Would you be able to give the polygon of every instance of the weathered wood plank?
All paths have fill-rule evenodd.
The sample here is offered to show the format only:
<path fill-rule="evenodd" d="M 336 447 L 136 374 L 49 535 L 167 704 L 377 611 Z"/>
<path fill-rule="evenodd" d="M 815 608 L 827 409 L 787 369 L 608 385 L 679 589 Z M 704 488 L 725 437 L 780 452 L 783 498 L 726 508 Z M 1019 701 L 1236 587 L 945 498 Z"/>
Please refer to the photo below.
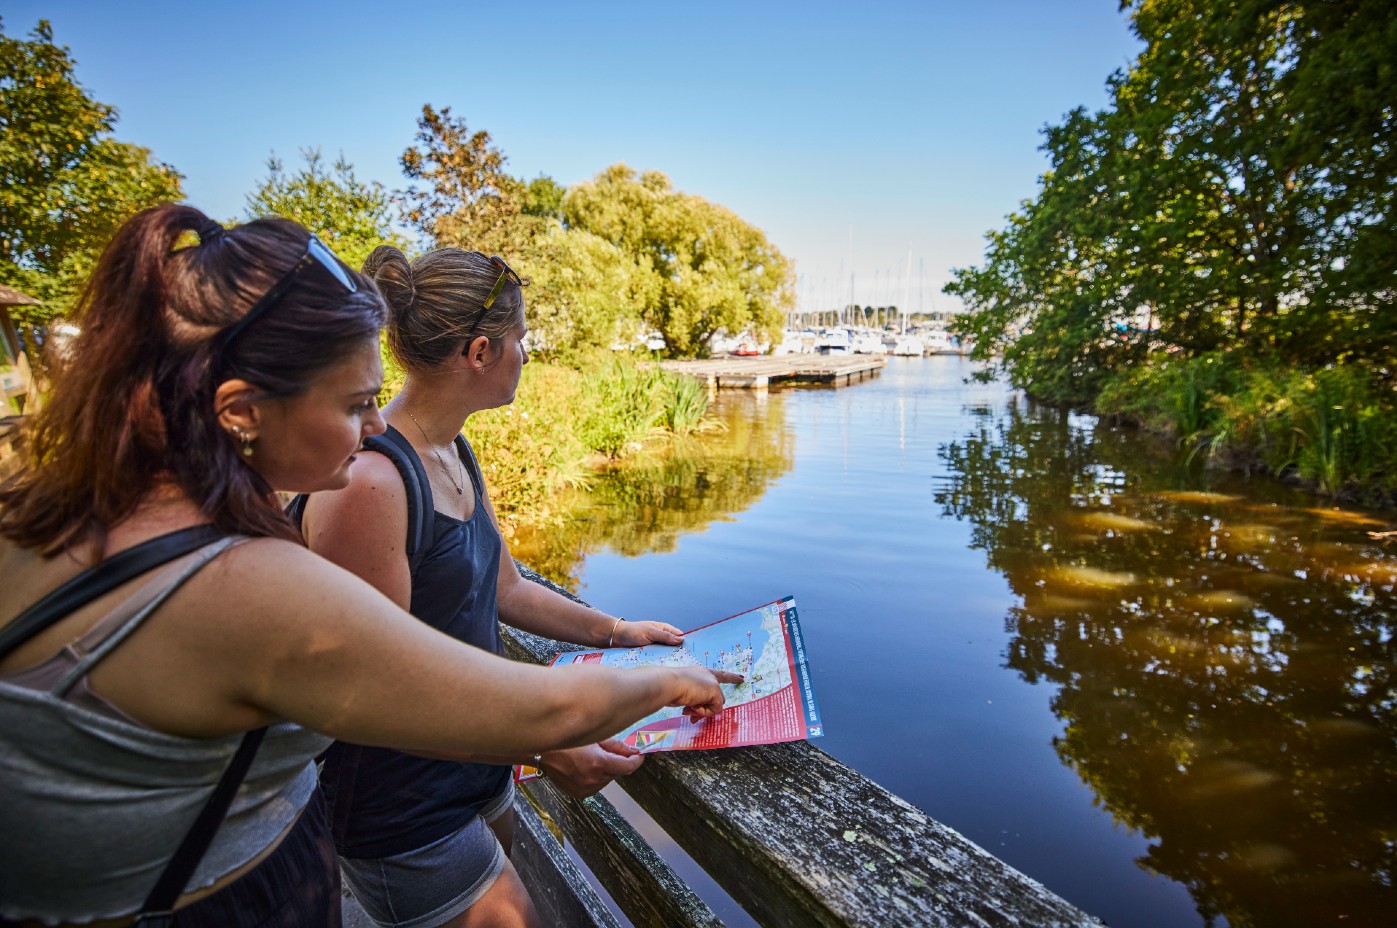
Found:
<path fill-rule="evenodd" d="M 577 852 L 636 928 L 721 928 L 722 922 L 655 851 L 624 817 L 601 795 L 579 801 L 564 795 L 546 780 L 534 780 L 523 785 L 529 797 L 538 803 L 562 830 Z"/>
<path fill-rule="evenodd" d="M 1100 924 L 984 850 L 806 742 L 746 749 L 655 755 L 622 787 L 716 880 L 764 926 L 916 925 L 921 926 L 1094 926 Z"/>
<path fill-rule="evenodd" d="M 957 833 L 806 742 L 741 749 L 652 755 L 636 773 L 618 782 L 732 897 L 764 925 L 882 925 L 955 926 L 1100 926 L 1097 921 Z M 516 656 L 545 663 L 568 646 L 520 633 L 512 647 Z M 528 570 L 535 581 L 560 589 Z"/>
<path fill-rule="evenodd" d="M 526 798 L 518 797 L 515 804 L 516 825 L 511 860 L 529 889 L 544 924 L 585 928 L 621 928 L 620 923 L 569 857 Z"/>

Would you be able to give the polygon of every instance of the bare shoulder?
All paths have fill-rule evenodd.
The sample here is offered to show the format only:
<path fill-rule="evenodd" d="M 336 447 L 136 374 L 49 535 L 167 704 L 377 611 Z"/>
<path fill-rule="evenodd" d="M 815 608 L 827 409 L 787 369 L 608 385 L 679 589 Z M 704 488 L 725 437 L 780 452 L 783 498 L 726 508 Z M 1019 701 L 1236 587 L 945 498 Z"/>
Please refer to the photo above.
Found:
<path fill-rule="evenodd" d="M 313 493 L 310 498 L 311 503 L 347 501 L 389 503 L 405 506 L 406 491 L 402 477 L 394 463 L 384 455 L 373 451 L 364 451 L 357 454 L 350 469 L 350 481 L 348 486 L 341 490 Z"/>
<path fill-rule="evenodd" d="M 245 597 L 259 599 L 270 595 L 274 597 L 284 588 L 296 588 L 311 594 L 328 594 L 339 588 L 357 583 L 357 578 L 301 545 L 280 539 L 260 538 L 234 545 L 201 573 L 211 583 L 228 586 L 228 595 L 235 600 Z"/>
<path fill-rule="evenodd" d="M 407 523 L 407 495 L 403 480 L 395 465 L 384 455 L 374 452 L 360 452 L 351 467 L 349 485 L 343 489 L 313 493 L 309 498 L 305 513 L 307 536 L 315 548 L 314 536 L 329 530 L 339 533 L 347 527 L 357 527 L 361 530 L 404 530 Z"/>

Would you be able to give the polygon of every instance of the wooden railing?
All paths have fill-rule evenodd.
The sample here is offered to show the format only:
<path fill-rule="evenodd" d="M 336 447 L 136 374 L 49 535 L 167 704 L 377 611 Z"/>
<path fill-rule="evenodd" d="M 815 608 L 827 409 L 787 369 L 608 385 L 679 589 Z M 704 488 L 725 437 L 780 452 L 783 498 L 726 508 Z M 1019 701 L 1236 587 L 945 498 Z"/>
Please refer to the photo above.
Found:
<path fill-rule="evenodd" d="M 638 771 L 616 783 L 761 926 L 955 926 L 1101 926 L 1100 922 L 911 805 L 804 741 L 763 747 L 650 755 Z M 603 796 L 571 800 L 544 779 L 526 782 L 519 802 L 514 862 L 529 885 L 546 923 L 567 926 L 615 926 L 621 924 L 564 852 L 554 831 L 562 833 L 632 925 L 671 928 L 724 924 Z M 541 663 L 572 647 L 507 628 L 507 647 L 512 658 Z M 567 593 L 528 570 L 531 579 Z"/>

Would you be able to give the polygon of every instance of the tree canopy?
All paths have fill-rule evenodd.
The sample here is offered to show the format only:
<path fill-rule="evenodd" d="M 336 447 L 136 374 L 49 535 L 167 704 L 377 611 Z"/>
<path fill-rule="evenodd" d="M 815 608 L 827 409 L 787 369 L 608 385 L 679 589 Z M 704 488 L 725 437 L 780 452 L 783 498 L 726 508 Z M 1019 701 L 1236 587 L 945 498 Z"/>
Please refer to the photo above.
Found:
<path fill-rule="evenodd" d="M 67 48 L 54 44 L 50 23 L 41 20 L 26 40 L 7 35 L 0 20 L 0 282 L 16 287 L 44 301 L 41 307 L 19 308 L 14 313 L 24 322 L 39 322 L 66 312 L 108 238 L 126 218 L 149 205 L 181 198 L 180 175 L 170 166 L 153 160 L 150 150 L 111 138 L 117 115 L 115 108 L 97 101 L 73 78 L 74 63 Z"/>
<path fill-rule="evenodd" d="M 327 171 L 319 149 L 302 150 L 305 166 L 289 175 L 283 163 L 274 155 L 267 161 L 268 175 L 247 198 L 248 218 L 273 215 L 294 220 L 317 234 L 340 258 L 353 267 L 360 268 L 374 248 L 381 244 L 392 244 L 402 248 L 407 247 L 407 240 L 393 229 L 394 208 L 389 194 L 380 183 L 360 181 L 342 154 Z"/>
<path fill-rule="evenodd" d="M 1113 105 L 1095 114 L 1078 109 L 1044 134 L 1050 165 L 1037 196 L 1010 216 L 1006 228 L 990 233 L 984 265 L 957 270 L 948 291 L 962 297 L 969 311 L 958 325 L 984 360 L 998 356 L 1014 382 L 1050 400 L 1088 403 L 1119 366 L 1144 363 L 1161 350 L 1186 357 L 1230 349 L 1278 363 L 1312 366 L 1361 361 L 1393 373 L 1395 318 L 1397 156 L 1392 145 L 1397 90 L 1397 6 L 1378 0 L 1300 3 L 1277 0 L 1137 0 L 1124 4 L 1146 49 L 1132 67 L 1108 80 Z"/>
<path fill-rule="evenodd" d="M 149 150 L 109 137 L 116 122 L 116 109 L 95 100 L 75 79 L 68 49 L 53 43 L 53 29 L 42 19 L 27 40 L 4 34 L 4 22 L 0 20 L 0 281 L 44 300 L 41 307 L 16 307 L 14 315 L 34 324 L 66 311 L 106 242 L 127 217 L 150 205 L 180 198 L 180 174 L 152 158 Z"/>
<path fill-rule="evenodd" d="M 773 337 L 793 300 L 792 265 L 758 230 L 730 211 L 700 197 L 675 190 L 666 176 L 656 171 L 639 174 L 622 163 L 606 169 L 591 180 L 567 189 L 546 175 L 525 183 L 506 172 L 506 157 L 484 130 L 472 131 L 465 120 L 429 106 L 423 108 L 415 144 L 401 156 L 405 175 L 417 183 L 401 193 L 408 221 L 436 245 L 507 254 L 533 283 L 529 292 L 541 345 L 556 350 L 610 346 L 635 339 L 642 328 L 659 332 L 670 355 L 706 355 L 714 333 L 751 331 Z"/>
<path fill-rule="evenodd" d="M 707 355 L 711 337 L 722 330 L 734 334 L 750 329 L 769 340 L 779 333 L 784 314 L 793 302 L 793 265 L 761 232 L 727 209 L 702 198 L 675 190 L 667 177 L 658 171 L 637 172 L 622 163 L 609 167 L 592 180 L 570 188 L 563 201 L 563 213 L 569 226 L 586 230 L 616 245 L 657 276 L 658 292 L 644 314 L 645 323 L 660 333 L 669 355 Z"/>

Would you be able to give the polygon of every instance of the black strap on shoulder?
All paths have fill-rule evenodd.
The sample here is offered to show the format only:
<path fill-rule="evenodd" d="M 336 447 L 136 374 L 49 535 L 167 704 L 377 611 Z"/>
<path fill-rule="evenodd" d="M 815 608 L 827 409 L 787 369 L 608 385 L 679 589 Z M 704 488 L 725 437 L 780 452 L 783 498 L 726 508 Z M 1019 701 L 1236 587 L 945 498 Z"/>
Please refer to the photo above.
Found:
<path fill-rule="evenodd" d="M 434 528 L 434 505 L 429 478 L 419 457 L 405 436 L 390 425 L 382 435 L 373 436 L 365 440 L 365 447 L 383 454 L 393 462 L 403 480 L 407 496 L 408 520 L 406 547 L 410 568 L 414 573 L 431 546 Z"/>
<path fill-rule="evenodd" d="M 266 727 L 246 732 L 228 767 L 145 901 L 135 923 L 143 928 L 165 928 L 173 923 L 173 907 L 194 873 L 211 843 L 252 763 L 266 731 Z"/>
<path fill-rule="evenodd" d="M 485 494 L 484 480 L 472 449 L 463 434 L 457 434 L 455 444 L 458 456 L 463 460 L 479 497 L 483 501 Z"/>
<path fill-rule="evenodd" d="M 168 533 L 129 548 L 97 564 L 53 590 L 0 631 L 0 658 L 66 615 L 123 584 L 151 570 L 201 548 L 227 535 L 214 525 L 204 524 Z M 146 901 L 136 923 L 149 928 L 160 928 L 173 924 L 172 907 L 202 859 L 251 764 L 266 728 L 247 732 L 228 767 Z"/>
<path fill-rule="evenodd" d="M 84 605 L 144 573 L 194 551 L 223 537 L 226 533 L 212 524 L 204 524 L 165 534 L 134 546 L 106 559 L 59 586 L 27 609 L 0 631 L 0 660 L 21 644 Z"/>
<path fill-rule="evenodd" d="M 364 448 L 382 454 L 393 463 L 404 483 L 407 501 L 407 532 L 405 549 L 409 563 L 410 571 L 414 572 L 430 548 L 434 529 L 434 503 L 428 477 L 420 459 L 406 437 L 389 425 L 387 431 L 381 435 L 372 436 L 364 440 Z M 285 512 L 299 529 L 302 525 L 308 496 L 300 493 L 287 504 Z"/>

